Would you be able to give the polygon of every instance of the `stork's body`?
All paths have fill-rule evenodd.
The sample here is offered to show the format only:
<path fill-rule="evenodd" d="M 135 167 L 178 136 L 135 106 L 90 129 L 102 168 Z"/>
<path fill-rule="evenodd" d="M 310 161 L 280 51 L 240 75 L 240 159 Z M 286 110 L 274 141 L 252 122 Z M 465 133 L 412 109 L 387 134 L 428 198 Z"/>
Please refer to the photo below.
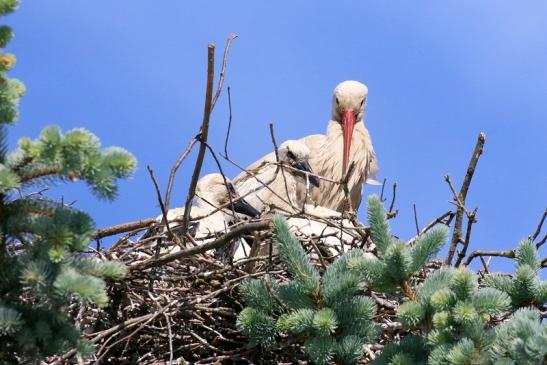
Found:
<path fill-rule="evenodd" d="M 259 215 L 259 212 L 252 207 L 248 202 L 243 199 L 239 198 L 231 182 L 227 179 L 226 184 L 221 174 L 208 174 L 199 180 L 196 187 L 196 192 L 195 205 L 192 207 L 190 217 L 192 235 L 196 243 L 201 244 L 211 241 L 227 230 L 230 225 L 238 219 L 237 213 L 253 217 Z M 176 234 L 184 216 L 184 208 L 174 208 L 167 211 L 167 218 L 170 229 Z M 232 198 L 235 214 L 226 206 Z M 153 235 L 158 232 L 146 232 L 143 238 Z M 163 222 L 163 214 L 157 217 L 157 223 Z M 170 247 L 174 250 L 178 250 L 178 247 Z"/>
<path fill-rule="evenodd" d="M 326 135 L 313 135 L 305 137 L 300 140 L 310 148 L 310 164 L 315 173 L 331 180 L 339 181 L 343 179 L 350 165 L 354 165 L 352 174 L 349 176 L 348 183 L 349 196 L 352 209 L 357 210 L 360 204 L 362 193 L 362 185 L 368 180 L 372 180 L 378 170 L 378 166 L 369 133 L 364 124 L 364 117 L 368 92 L 366 85 L 356 81 L 344 81 L 336 87 L 333 94 L 333 109 L 332 118 L 329 122 Z M 312 201 L 318 205 L 342 212 L 345 206 L 345 197 L 343 186 L 339 184 L 322 181 L 320 188 L 312 190 Z"/>
<path fill-rule="evenodd" d="M 288 212 L 294 212 L 301 209 L 305 201 L 306 192 L 311 193 L 311 186 L 319 187 L 319 180 L 312 176 L 306 177 L 306 173 L 312 172 L 308 161 L 310 152 L 306 144 L 296 141 L 290 140 L 283 143 L 279 148 L 278 152 L 280 164 L 276 164 L 276 156 L 273 152 L 260 159 L 234 179 L 234 184 L 240 195 L 245 197 L 248 202 L 257 210 L 262 211 L 268 206 L 275 207 Z"/>

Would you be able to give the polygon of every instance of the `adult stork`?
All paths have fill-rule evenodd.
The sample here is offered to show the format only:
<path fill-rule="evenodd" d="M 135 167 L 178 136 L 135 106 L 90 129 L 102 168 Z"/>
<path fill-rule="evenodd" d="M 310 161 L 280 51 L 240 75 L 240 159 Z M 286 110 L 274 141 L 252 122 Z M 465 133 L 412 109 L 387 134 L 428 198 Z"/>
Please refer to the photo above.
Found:
<path fill-rule="evenodd" d="M 344 179 L 350 165 L 355 165 L 347 182 L 351 207 L 357 211 L 360 204 L 362 195 L 362 185 L 366 182 L 375 183 L 374 176 L 379 169 L 369 133 L 364 124 L 364 117 L 367 103 L 368 87 L 359 81 L 344 81 L 334 88 L 332 100 L 332 117 L 328 124 L 326 135 L 312 135 L 305 137 L 300 140 L 309 147 L 311 152 L 310 165 L 315 173 L 334 181 L 339 181 Z M 315 204 L 341 212 L 347 208 L 343 185 L 323 180 L 319 189 L 313 189 L 311 197 Z"/>

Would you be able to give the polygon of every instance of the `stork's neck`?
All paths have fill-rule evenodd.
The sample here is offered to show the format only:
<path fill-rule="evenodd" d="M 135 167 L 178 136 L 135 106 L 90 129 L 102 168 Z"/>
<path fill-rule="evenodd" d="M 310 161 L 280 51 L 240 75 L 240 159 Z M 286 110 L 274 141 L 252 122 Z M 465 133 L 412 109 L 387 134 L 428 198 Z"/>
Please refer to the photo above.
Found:
<path fill-rule="evenodd" d="M 322 157 L 316 156 L 322 161 L 319 173 L 326 176 L 331 176 L 336 179 L 341 179 L 343 174 L 342 160 L 343 152 L 343 130 L 341 125 L 338 121 L 331 120 L 328 125 L 326 138 L 321 149 Z M 361 175 L 368 161 L 368 150 L 370 145 L 370 139 L 368 131 L 365 127 L 362 119 L 355 124 L 352 139 L 350 154 L 350 158 L 348 162 L 348 167 L 353 161 L 356 165 L 354 171 L 358 173 L 353 176 L 359 176 L 358 180 L 362 179 Z"/>

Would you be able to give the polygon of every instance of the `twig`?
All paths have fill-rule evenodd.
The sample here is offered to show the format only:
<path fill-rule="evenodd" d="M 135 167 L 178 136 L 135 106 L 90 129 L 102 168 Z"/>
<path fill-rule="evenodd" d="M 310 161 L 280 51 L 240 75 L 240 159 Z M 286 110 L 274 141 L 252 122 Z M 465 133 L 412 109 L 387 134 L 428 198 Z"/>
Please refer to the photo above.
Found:
<path fill-rule="evenodd" d="M 237 34 L 231 33 L 228 37 L 224 51 L 222 64 L 218 83 L 216 92 L 212 100 L 211 105 L 211 111 L 215 106 L 217 101 L 220 96 L 222 89 L 223 84 L 227 65 L 228 55 L 230 49 L 231 43 L 237 38 Z"/>
<path fill-rule="evenodd" d="M 463 242 L 463 246 L 461 250 L 458 254 L 458 257 L 455 264 L 455 267 L 459 267 L 466 254 L 470 241 L 472 226 L 476 221 L 476 216 L 478 208 L 476 208 L 468 215 L 466 231 L 466 235 L 464 240 Z"/>
<path fill-rule="evenodd" d="M 387 218 L 390 219 L 396 217 L 398 213 L 398 210 L 394 211 L 393 210 L 396 198 L 396 196 L 397 182 L 395 182 L 394 181 L 392 190 L 393 192 L 392 199 L 389 210 L 387 213 Z"/>
<path fill-rule="evenodd" d="M 195 138 L 192 138 L 187 147 L 179 157 L 171 169 L 166 190 L 165 200 L 165 204 L 168 209 L 170 205 L 171 194 L 176 174 L 183 161 L 184 161 L 191 151 L 193 147 L 197 141 Z"/>
<path fill-rule="evenodd" d="M 153 224 L 157 222 L 155 218 L 149 218 L 140 220 L 129 222 L 108 227 L 101 229 L 99 229 L 93 238 L 95 239 L 99 239 L 110 236 L 131 231 L 138 229 L 143 229 L 147 228 Z"/>
<path fill-rule="evenodd" d="M 162 199 L 161 194 L 157 180 L 151 167 L 147 164 L 147 169 L 149 173 L 155 188 L 159 205 L 162 213 L 162 223 L 166 225 L 167 234 L 170 239 L 177 244 L 181 243 L 179 239 L 171 230 L 167 216 L 167 211 L 164 204 Z M 158 240 L 159 243 L 162 240 Z M 159 246 L 157 251 L 159 252 Z"/>
<path fill-rule="evenodd" d="M 199 150 L 190 185 L 188 194 L 185 205 L 184 216 L 182 224 L 182 234 L 184 235 L 188 230 L 189 219 L 193 200 L 197 183 L 203 162 L 206 150 L 206 146 L 203 142 L 207 142 L 209 123 L 211 113 L 214 72 L 214 59 L 215 49 L 214 45 L 210 44 L 208 46 L 208 57 L 207 78 L 205 102 L 203 119 L 199 135 L 199 139 L 202 141 Z"/>
<path fill-rule="evenodd" d="M 270 228 L 271 221 L 267 220 L 247 223 L 234 228 L 217 239 L 211 242 L 206 243 L 200 246 L 190 248 L 185 250 L 170 254 L 163 255 L 156 259 L 150 259 L 146 261 L 137 263 L 129 267 L 129 270 L 144 270 L 153 267 L 160 266 L 172 261 L 187 257 L 206 252 L 206 251 L 220 247 L 234 239 L 239 237 L 247 233 L 259 230 L 264 230 Z"/>
<path fill-rule="evenodd" d="M 469 266 L 469 265 L 472 261 L 472 260 L 478 256 L 492 256 L 499 257 L 514 258 L 515 254 L 514 250 L 500 251 L 488 251 L 476 250 L 471 253 L 467 258 L 464 264 L 465 266 Z"/>
<path fill-rule="evenodd" d="M 414 218 L 417 235 L 419 235 L 420 231 L 419 226 L 417 212 L 416 205 L 414 202 L 413 206 Z"/>
<path fill-rule="evenodd" d="M 279 165 L 278 165 L 277 168 L 276 174 L 281 170 L 282 175 L 284 183 L 285 191 L 287 199 L 289 201 L 289 205 L 293 208 L 292 209 L 296 210 L 293 205 L 293 202 L 290 197 L 288 186 L 283 166 Z M 271 136 L 272 143 L 274 147 L 276 159 L 276 162 L 279 164 L 280 162 L 279 157 L 278 146 L 276 142 L 274 130 L 273 123 L 269 123 L 270 136 Z"/>
<path fill-rule="evenodd" d="M 206 147 L 209 151 L 213 157 L 214 160 L 223 179 L 223 182 L 228 193 L 229 203 L 229 204 L 231 211 L 233 217 L 237 219 L 238 218 L 235 213 L 234 205 L 233 204 L 233 199 L 236 198 L 232 196 L 232 189 L 230 189 L 226 175 L 225 175 L 221 164 L 214 151 L 207 142 L 202 142 Z"/>
<path fill-rule="evenodd" d="M 229 116 L 228 123 L 228 127 L 225 139 L 224 150 L 224 157 L 228 159 L 228 145 L 231 128 L 232 122 L 232 114 L 231 95 L 230 88 L 228 85 L 227 89 L 228 99 Z"/>
<path fill-rule="evenodd" d="M 545 234 L 541 240 L 537 242 L 536 247 L 536 249 L 539 249 L 547 240 L 547 234 Z"/>
<path fill-rule="evenodd" d="M 388 178 L 384 178 L 383 181 L 381 191 L 380 200 L 381 202 L 385 202 L 386 199 L 384 197 L 384 191 L 387 179 Z"/>
<path fill-rule="evenodd" d="M 455 214 L 453 211 L 448 211 L 434 220 L 432 221 L 428 224 L 420 231 L 418 235 L 409 240 L 407 244 L 410 245 L 414 244 L 415 241 L 422 235 L 440 223 L 444 224 L 448 226 L 452 218 Z M 444 221 L 447 217 L 448 218 L 446 222 Z"/>
<path fill-rule="evenodd" d="M 542 228 L 543 225 L 547 216 L 547 210 L 546 208 L 541 218 L 535 231 L 531 237 L 531 241 L 535 241 L 541 232 Z"/>
<path fill-rule="evenodd" d="M 457 245 L 462 239 L 462 234 L 463 216 L 465 209 L 465 202 L 470 184 L 479 159 L 483 151 L 486 136 L 482 131 L 479 135 L 465 175 L 459 194 L 456 195 L 459 205 L 456 214 L 456 220 L 450 247 L 448 254 L 444 263 L 446 265 L 451 265 L 452 261 Z"/>

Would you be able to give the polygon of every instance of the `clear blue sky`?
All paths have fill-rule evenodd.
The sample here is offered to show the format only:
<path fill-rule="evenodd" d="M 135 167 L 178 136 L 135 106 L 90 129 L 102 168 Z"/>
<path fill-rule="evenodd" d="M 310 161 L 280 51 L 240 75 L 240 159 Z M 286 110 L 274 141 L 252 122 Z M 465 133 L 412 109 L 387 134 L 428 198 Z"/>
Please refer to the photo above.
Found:
<path fill-rule="evenodd" d="M 13 75 L 25 81 L 28 91 L 21 104 L 20 124 L 10 130 L 10 143 L 23 136 L 36 136 L 45 124 L 57 124 L 63 128 L 86 127 L 98 135 L 105 146 L 120 145 L 137 155 L 140 167 L 132 180 L 121 184 L 120 197 L 113 203 L 97 202 L 81 184 L 51 191 L 58 196 L 63 193 L 66 200 L 78 199 L 77 206 L 93 214 L 99 227 L 157 215 L 159 210 L 146 165 L 151 164 L 164 188 L 170 167 L 199 127 L 203 108 L 207 42 L 217 44 L 217 65 L 227 36 L 232 31 L 240 36 L 232 48 L 225 85 L 231 86 L 234 119 L 229 153 L 244 166 L 271 150 L 267 126 L 270 121 L 275 123 L 278 141 L 324 132 L 330 116 L 330 95 L 337 82 L 352 78 L 369 84 L 367 122 L 381 166 L 380 176 L 398 182 L 397 206 L 401 213 L 392 223 L 394 232 L 405 239 L 414 235 L 412 204 L 417 204 L 421 226 L 449 208 L 450 193 L 442 175 L 449 173 L 459 187 L 479 131 L 487 133 L 487 142 L 469 194 L 469 208 L 480 207 L 470 249 L 508 249 L 532 232 L 547 203 L 547 117 L 547 4 L 543 1 L 388 1 L 341 1 L 320 3 L 316 1 L 226 1 L 119 1 L 90 0 L 24 1 L 18 11 L 4 20 L 15 28 L 16 37 L 8 49 L 19 58 Z M 221 150 L 227 124 L 227 101 L 225 93 L 217 106 L 211 124 L 211 143 Z M 183 205 L 194 156 L 183 165 L 174 193 L 174 204 Z M 203 173 L 215 171 L 214 161 L 207 159 Z M 368 187 L 366 193 L 380 193 L 378 188 Z M 226 165 L 230 176 L 237 171 Z"/>

